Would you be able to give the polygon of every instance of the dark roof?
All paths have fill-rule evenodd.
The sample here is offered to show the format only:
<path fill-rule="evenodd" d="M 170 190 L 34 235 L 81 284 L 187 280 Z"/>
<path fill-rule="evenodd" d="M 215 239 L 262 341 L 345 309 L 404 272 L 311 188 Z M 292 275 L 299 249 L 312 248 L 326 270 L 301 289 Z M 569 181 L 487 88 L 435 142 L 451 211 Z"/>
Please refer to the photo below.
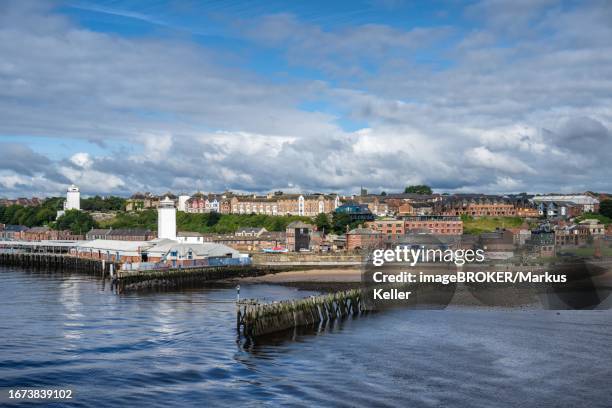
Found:
<path fill-rule="evenodd" d="M 28 230 L 28 232 L 38 233 L 42 232 L 46 232 L 50 230 L 50 228 L 46 226 L 41 226 L 43 227 L 33 227 Z"/>
<path fill-rule="evenodd" d="M 385 199 L 401 199 L 428 200 L 437 197 L 437 195 L 429 195 L 413 193 L 389 193 L 385 196 L 379 196 Z"/>
<path fill-rule="evenodd" d="M 111 229 L 94 229 L 92 228 L 91 230 L 87 232 L 87 234 L 98 235 L 105 235 L 111 231 Z"/>
<path fill-rule="evenodd" d="M 284 231 L 266 231 L 268 232 L 264 232 L 261 236 L 262 238 L 266 238 L 281 239 L 286 237 L 286 232 Z"/>
<path fill-rule="evenodd" d="M 259 232 L 263 229 L 266 229 L 262 227 L 241 227 L 236 230 L 236 233 L 243 232 L 250 232 L 252 233 Z"/>
<path fill-rule="evenodd" d="M 186 231 L 180 231 L 176 233 L 178 237 L 203 237 L 203 234 L 199 233 L 200 232 Z"/>
<path fill-rule="evenodd" d="M 27 226 L 21 225 L 6 225 L 4 229 L 6 231 L 16 232 L 20 232 L 25 231 L 29 229 Z"/>
<path fill-rule="evenodd" d="M 138 229 L 114 229 L 110 231 L 109 231 L 108 235 L 111 236 L 143 236 L 151 233 L 151 231 L 147 229 L 142 229 L 136 228 Z"/>
<path fill-rule="evenodd" d="M 358 235 L 356 234 L 363 235 L 378 235 L 382 234 L 378 231 L 376 231 L 366 228 L 356 228 L 348 232 L 348 234 L 353 235 Z"/>

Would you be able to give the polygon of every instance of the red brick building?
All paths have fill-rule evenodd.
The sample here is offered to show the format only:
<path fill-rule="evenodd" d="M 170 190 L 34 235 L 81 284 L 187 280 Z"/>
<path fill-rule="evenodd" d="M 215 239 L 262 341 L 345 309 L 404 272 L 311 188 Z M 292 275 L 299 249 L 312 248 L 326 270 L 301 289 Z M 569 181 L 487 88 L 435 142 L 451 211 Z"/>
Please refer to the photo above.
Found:
<path fill-rule="evenodd" d="M 425 229 L 430 231 L 430 233 L 438 235 L 463 235 L 463 222 L 459 217 L 445 216 L 410 216 L 408 217 L 403 217 L 405 233 L 406 232 Z"/>
<path fill-rule="evenodd" d="M 405 234 L 405 220 L 396 220 L 392 219 L 388 220 L 382 219 L 373 221 L 366 223 L 367 227 L 374 231 L 380 232 L 382 234 L 388 239 L 396 239 Z"/>
<path fill-rule="evenodd" d="M 384 236 L 381 232 L 366 228 L 357 228 L 350 231 L 346 234 L 346 249 L 350 251 L 379 248 L 383 245 Z"/>

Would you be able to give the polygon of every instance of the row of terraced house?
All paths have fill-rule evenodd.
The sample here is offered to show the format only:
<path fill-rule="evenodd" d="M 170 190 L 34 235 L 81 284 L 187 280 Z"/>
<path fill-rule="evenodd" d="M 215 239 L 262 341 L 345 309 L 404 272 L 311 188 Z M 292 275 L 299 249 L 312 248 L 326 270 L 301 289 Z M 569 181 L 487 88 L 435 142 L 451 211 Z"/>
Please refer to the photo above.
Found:
<path fill-rule="evenodd" d="M 217 212 L 223 214 L 252 214 L 314 216 L 321 213 L 332 213 L 334 209 L 341 205 L 341 199 L 339 195 L 333 194 L 287 194 L 278 192 L 265 195 L 239 195 L 227 192 L 222 194 L 209 194 L 197 193 L 192 196 L 183 195 L 175 196 L 169 193 L 165 194 L 176 202 L 178 210 L 190 213 L 202 213 Z M 159 198 L 148 194 L 137 193 L 127 200 L 126 211 L 134 211 L 157 208 L 159 204 Z"/>
<path fill-rule="evenodd" d="M 219 194 L 213 193 L 175 196 L 170 193 L 164 194 L 175 201 L 178 210 L 191 213 L 251 214 L 315 216 L 321 213 L 331 213 L 342 204 L 353 203 L 366 206 L 373 215 L 378 217 L 395 216 L 444 216 L 448 217 L 469 216 L 474 217 L 571 218 L 586 212 L 598 212 L 598 199 L 585 194 L 534 196 L 525 195 L 445 194 L 392 194 L 380 195 L 363 193 L 359 195 L 343 196 L 336 194 L 293 194 L 278 192 L 262 195 L 253 194 L 243 195 L 226 192 Z M 132 211 L 158 207 L 159 198 L 148 193 L 138 193 L 127 200 L 126 211 Z"/>

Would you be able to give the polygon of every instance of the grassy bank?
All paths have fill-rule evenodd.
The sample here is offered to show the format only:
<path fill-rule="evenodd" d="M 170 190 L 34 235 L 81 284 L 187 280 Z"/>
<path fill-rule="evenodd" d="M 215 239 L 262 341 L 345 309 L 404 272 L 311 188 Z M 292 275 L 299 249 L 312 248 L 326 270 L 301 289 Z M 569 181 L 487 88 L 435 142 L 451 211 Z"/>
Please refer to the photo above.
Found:
<path fill-rule="evenodd" d="M 612 223 L 612 219 L 603 215 L 599 214 L 591 213 L 586 213 L 576 218 L 576 221 L 579 222 L 588 219 L 596 219 L 598 220 L 605 225 L 608 225 Z"/>
<path fill-rule="evenodd" d="M 484 217 L 476 218 L 469 216 L 462 216 L 464 233 L 469 234 L 479 234 L 483 232 L 489 232 L 494 231 L 498 228 L 513 228 L 520 227 L 524 221 L 521 217 Z"/>

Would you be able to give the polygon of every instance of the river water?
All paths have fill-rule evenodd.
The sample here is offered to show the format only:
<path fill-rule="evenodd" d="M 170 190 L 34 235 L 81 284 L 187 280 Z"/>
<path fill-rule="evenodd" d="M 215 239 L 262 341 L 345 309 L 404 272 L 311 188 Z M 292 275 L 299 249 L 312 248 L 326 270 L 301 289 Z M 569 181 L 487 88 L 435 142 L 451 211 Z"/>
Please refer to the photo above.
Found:
<path fill-rule="evenodd" d="M 116 295 L 99 278 L 72 274 L 45 273 L 0 267 L 0 405 L 20 405 L 7 397 L 9 388 L 58 388 L 74 390 L 72 401 L 39 402 L 39 406 L 71 406 L 94 407 L 140 406 L 157 407 L 182 406 L 418 406 L 491 407 L 496 406 L 609 407 L 612 400 L 612 311 L 548 311 L 532 309 L 499 309 L 472 307 L 455 307 L 437 311 L 389 311 L 348 320 L 322 332 L 285 337 L 246 347 L 237 339 L 235 327 L 235 290 L 228 288 L 204 289 L 176 292 Z M 242 285 L 241 296 L 270 300 L 306 296 L 314 293 L 281 286 Z"/>

